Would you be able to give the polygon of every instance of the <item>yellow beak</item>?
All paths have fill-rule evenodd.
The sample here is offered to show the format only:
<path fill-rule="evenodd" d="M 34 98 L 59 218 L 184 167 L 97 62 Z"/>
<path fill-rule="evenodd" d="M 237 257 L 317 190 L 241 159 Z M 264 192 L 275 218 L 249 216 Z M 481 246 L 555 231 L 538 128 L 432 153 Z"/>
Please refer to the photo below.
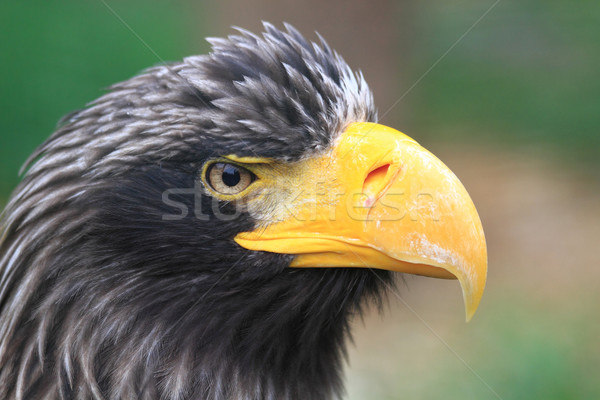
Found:
<path fill-rule="evenodd" d="M 327 154 L 304 162 L 302 173 L 303 189 L 286 208 L 289 212 L 285 218 L 266 224 L 255 231 L 238 234 L 235 239 L 238 244 L 248 249 L 297 255 L 291 267 L 368 267 L 441 278 L 459 279 L 462 289 L 468 321 L 477 309 L 485 286 L 487 270 L 487 256 L 485 238 L 480 220 L 472 201 L 460 181 L 442 162 L 412 139 L 400 132 L 381 125 L 369 123 L 354 123 L 347 128 Z"/>

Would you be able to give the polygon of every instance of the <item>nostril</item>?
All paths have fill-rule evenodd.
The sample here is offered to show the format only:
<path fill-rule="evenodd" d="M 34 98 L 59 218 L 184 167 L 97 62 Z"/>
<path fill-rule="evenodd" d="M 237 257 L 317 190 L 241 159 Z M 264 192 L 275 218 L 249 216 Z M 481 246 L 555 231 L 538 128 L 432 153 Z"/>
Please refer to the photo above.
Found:
<path fill-rule="evenodd" d="M 386 183 L 385 178 L 389 170 L 390 164 L 385 164 L 371 171 L 367 176 L 364 181 L 363 188 L 363 193 L 370 198 L 376 197 L 378 193 L 382 190 Z"/>

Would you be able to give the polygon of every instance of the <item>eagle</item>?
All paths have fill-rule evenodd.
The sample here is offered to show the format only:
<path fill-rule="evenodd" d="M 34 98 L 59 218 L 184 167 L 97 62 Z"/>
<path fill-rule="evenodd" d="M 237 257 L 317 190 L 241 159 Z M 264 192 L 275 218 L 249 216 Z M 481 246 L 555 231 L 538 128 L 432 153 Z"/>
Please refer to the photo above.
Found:
<path fill-rule="evenodd" d="M 260 35 L 241 29 L 226 38 L 209 38 L 210 54 L 187 57 L 179 62 L 160 64 L 114 86 L 88 106 L 64 117 L 55 131 L 27 160 L 23 177 L 3 212 L 0 234 L 0 391 L 4 399 L 308 400 L 341 398 L 344 393 L 342 370 L 351 322 L 369 303 L 380 304 L 403 273 L 459 280 L 468 319 L 475 313 L 485 285 L 487 266 L 486 242 L 476 208 L 459 179 L 438 159 L 405 134 L 378 123 L 372 94 L 361 72 L 355 72 L 320 36 L 312 43 L 287 23 L 282 29 L 266 22 Z"/>

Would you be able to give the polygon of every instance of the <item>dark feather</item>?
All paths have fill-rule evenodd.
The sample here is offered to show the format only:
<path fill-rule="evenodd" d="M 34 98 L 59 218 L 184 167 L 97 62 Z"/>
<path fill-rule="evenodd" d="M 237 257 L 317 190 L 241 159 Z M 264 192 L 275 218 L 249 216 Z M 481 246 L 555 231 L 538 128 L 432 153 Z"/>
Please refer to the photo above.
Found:
<path fill-rule="evenodd" d="M 380 302 L 381 282 L 390 280 L 389 273 L 360 269 L 288 269 L 292 256 L 248 251 L 236 245 L 232 237 L 257 225 L 249 213 L 231 203 L 217 203 L 198 187 L 198 172 L 204 161 L 217 155 L 263 156 L 288 161 L 311 157 L 326 149 L 348 122 L 375 120 L 371 93 L 360 75 L 355 74 L 323 41 L 319 46 L 308 42 L 290 26 L 285 33 L 266 23 L 263 38 L 241 30 L 238 36 L 214 40 L 210 55 L 190 57 L 182 62 L 155 67 L 114 87 L 87 108 L 71 114 L 53 135 L 31 156 L 27 173 L 13 195 L 3 217 L 0 250 L 0 389 L 6 399 L 327 399 L 342 394 L 341 369 L 349 320 L 369 298 Z M 180 210 L 163 200 L 164 192 L 173 189 L 187 189 L 171 197 L 184 207 Z M 233 216 L 229 219 L 217 218 L 216 211 Z M 167 218 L 183 210 L 182 218 Z"/>

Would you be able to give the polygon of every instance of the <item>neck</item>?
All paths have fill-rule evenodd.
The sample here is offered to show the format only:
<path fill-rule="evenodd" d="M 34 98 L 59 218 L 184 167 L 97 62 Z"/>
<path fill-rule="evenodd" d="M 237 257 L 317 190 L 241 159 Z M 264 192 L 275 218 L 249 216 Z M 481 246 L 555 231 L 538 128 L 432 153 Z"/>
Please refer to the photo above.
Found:
<path fill-rule="evenodd" d="M 141 276 L 128 272 L 120 275 L 115 271 L 124 269 L 117 264 L 105 267 L 105 272 L 98 271 L 94 282 L 69 293 L 69 298 L 56 298 L 55 293 L 63 293 L 66 287 L 76 287 L 80 276 L 64 277 L 55 281 L 49 280 L 38 290 L 37 311 L 22 317 L 12 336 L 14 366 L 3 369 L 0 381 L 19 391 L 18 380 L 23 380 L 22 392 L 26 398 L 36 398 L 43 393 L 54 392 L 58 398 L 91 398 L 98 393 L 106 398 L 223 399 L 298 399 L 307 400 L 339 397 L 343 391 L 341 373 L 349 320 L 354 313 L 360 312 L 360 305 L 367 295 L 378 295 L 381 281 L 368 269 L 293 269 L 261 266 L 266 272 L 260 277 L 247 278 L 243 272 L 249 268 L 261 268 L 248 257 L 217 276 Z"/>

